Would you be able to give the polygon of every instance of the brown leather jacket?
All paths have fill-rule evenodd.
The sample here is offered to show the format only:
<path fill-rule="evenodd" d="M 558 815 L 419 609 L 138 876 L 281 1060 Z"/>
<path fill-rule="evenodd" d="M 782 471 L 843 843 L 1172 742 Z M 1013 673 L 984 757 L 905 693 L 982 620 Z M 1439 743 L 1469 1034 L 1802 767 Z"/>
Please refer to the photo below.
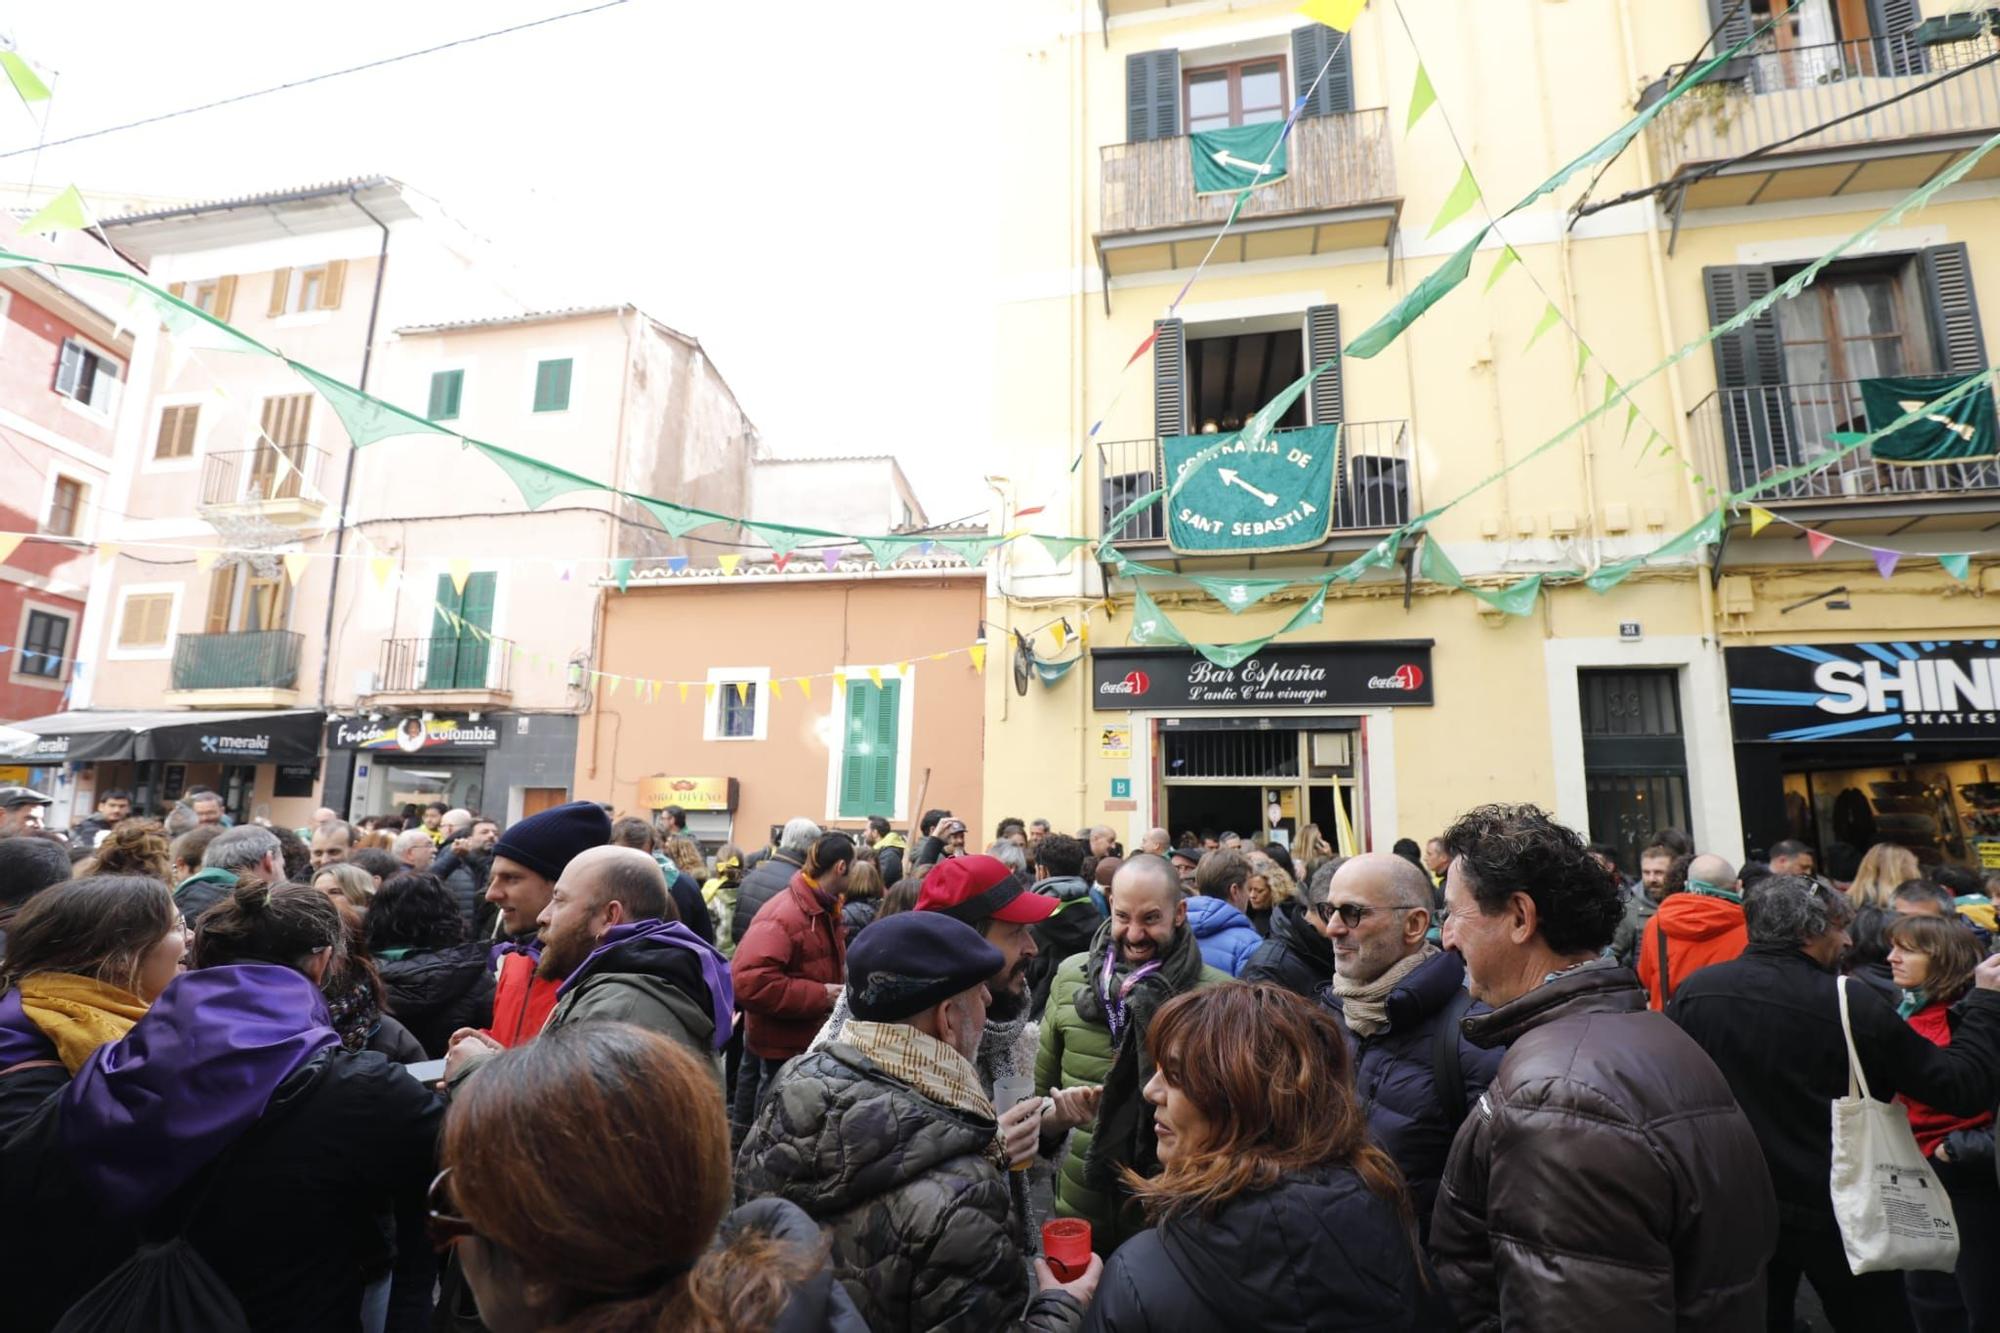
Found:
<path fill-rule="evenodd" d="M 1463 1031 L 1474 1044 L 1509 1046 L 1498 1073 L 1458 1133 L 1447 1162 L 1430 1232 L 1436 1268 L 1463 1330 L 1574 1330 L 1760 1332 L 1764 1326 L 1764 1269 L 1778 1238 L 1775 1198 L 1761 1150 L 1727 1083 L 1705 1053 L 1669 1020 L 1646 1009 L 1646 995 L 1632 971 L 1604 961 L 1567 972 L 1494 1011 L 1464 1020 Z"/>

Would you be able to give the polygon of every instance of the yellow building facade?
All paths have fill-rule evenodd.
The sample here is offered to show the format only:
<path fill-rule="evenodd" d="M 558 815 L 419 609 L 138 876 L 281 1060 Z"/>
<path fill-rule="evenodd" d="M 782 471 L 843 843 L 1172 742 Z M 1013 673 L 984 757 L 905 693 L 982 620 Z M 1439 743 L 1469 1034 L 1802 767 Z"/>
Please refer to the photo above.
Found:
<path fill-rule="evenodd" d="M 1976 679 L 2000 578 L 1977 554 L 2000 527 L 2000 473 L 1990 460 L 1898 468 L 1856 451 L 1760 493 L 1756 535 L 1749 503 L 1726 509 L 1721 539 L 1647 565 L 1603 594 L 1574 577 L 1662 546 L 1740 489 L 1830 456 L 1829 434 L 1864 427 L 1863 380 L 1968 373 L 1990 364 L 1977 297 L 2000 288 L 1997 153 L 1745 328 L 1683 357 L 1556 445 L 1542 446 L 1633 381 L 1956 165 L 2000 128 L 1994 39 L 1893 0 L 1811 0 L 1775 24 L 1757 2 L 1731 14 L 1719 40 L 1742 50 L 1664 112 L 1594 181 L 1591 168 L 1497 225 L 1461 285 L 1376 356 L 1341 358 L 1280 421 L 1279 441 L 1338 440 L 1321 540 L 1299 550 L 1205 554 L 1179 499 L 1141 508 L 1112 539 L 1117 556 L 1170 573 L 1135 577 L 1087 546 L 1060 562 L 1028 541 L 1002 547 L 989 587 L 989 639 L 1003 668 L 1024 636 L 1041 659 L 1087 658 L 1050 687 L 989 670 L 985 813 L 1113 825 L 1129 847 L 1148 827 L 1294 835 L 1310 821 L 1331 839 L 1344 813 L 1361 847 L 1430 836 L 1479 801 L 1534 800 L 1631 859 L 1653 829 L 1673 825 L 1732 857 L 1792 834 L 1829 845 L 1839 794 L 1859 790 L 1888 831 L 1903 787 L 1937 788 L 1927 858 L 1976 863 L 1983 758 L 2000 779 L 2000 732 L 1989 696 L 1930 698 L 1921 718 L 1829 713 L 1848 696 L 1809 678 L 1822 660 L 1945 656 Z M 1285 4 L 1054 0 L 1023 9 L 1000 51 L 1003 133 L 996 474 L 1012 530 L 1099 536 L 1119 512 L 1176 477 L 1164 439 L 1233 432 L 1283 387 L 1375 322 L 1489 220 L 1661 95 L 1731 6 L 1696 0 L 1373 0 L 1344 39 Z M 1281 121 L 1303 95 L 1284 180 L 1256 189 L 1225 233 L 1232 195 L 1196 194 L 1190 135 Z M 1327 587 L 1323 613 L 1229 670 L 1184 648 L 1134 643 L 1140 590 L 1190 642 L 1239 643 L 1286 627 L 1326 575 L 1395 534 L 1381 567 Z M 1551 576 L 1529 615 L 1508 615 L 1421 575 L 1420 535 L 1484 590 Z M 1293 581 L 1235 614 L 1191 578 Z M 1429 234 L 1467 165 L 1486 202 Z M 1407 125 L 1420 62 L 1438 104 Z M 1973 552 L 1962 580 L 1922 552 Z M 1907 553 L 1885 578 L 1871 546 Z M 1806 530 L 1838 539 L 1816 560 Z M 1487 283 L 1507 244 L 1520 262 Z M 1809 679 L 1767 686 L 1794 663 Z"/>

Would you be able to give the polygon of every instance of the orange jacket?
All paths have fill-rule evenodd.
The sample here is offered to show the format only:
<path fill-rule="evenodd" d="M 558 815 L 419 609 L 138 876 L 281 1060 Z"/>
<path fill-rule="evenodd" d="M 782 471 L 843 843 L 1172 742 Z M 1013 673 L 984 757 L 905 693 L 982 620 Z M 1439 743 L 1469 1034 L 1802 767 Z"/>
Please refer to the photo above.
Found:
<path fill-rule="evenodd" d="M 1708 965 L 1735 960 L 1747 945 L 1747 927 L 1742 906 L 1726 899 L 1695 892 L 1678 892 L 1664 900 L 1645 928 L 1635 958 L 1638 974 L 1649 995 L 1649 1009 L 1662 1010 L 1667 999 L 1693 973 Z M 1665 995 L 1661 983 L 1661 942 L 1665 942 L 1666 974 Z"/>
<path fill-rule="evenodd" d="M 493 1006 L 493 1023 L 486 1033 L 507 1048 L 523 1045 L 538 1035 L 554 1006 L 560 981 L 535 976 L 539 950 L 503 953 L 498 967 Z"/>

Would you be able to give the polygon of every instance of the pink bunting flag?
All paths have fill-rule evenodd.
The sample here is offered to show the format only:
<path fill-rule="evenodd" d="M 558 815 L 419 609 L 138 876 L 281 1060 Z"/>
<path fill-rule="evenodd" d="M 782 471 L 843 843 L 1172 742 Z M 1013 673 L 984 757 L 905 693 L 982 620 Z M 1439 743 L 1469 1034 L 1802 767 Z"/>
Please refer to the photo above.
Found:
<path fill-rule="evenodd" d="M 1886 579 L 1892 577 L 1900 558 L 1900 552 L 1892 550 L 1876 548 L 1872 552 L 1875 564 L 1881 577 Z"/>
<path fill-rule="evenodd" d="M 1834 544 L 1835 538 L 1820 531 L 1808 529 L 1805 535 L 1813 559 L 1817 560 Z"/>
<path fill-rule="evenodd" d="M 773 561 L 773 565 L 778 572 L 783 572 L 787 566 L 791 557 L 789 553 L 783 553 L 781 554 L 774 554 Z"/>
<path fill-rule="evenodd" d="M 823 549 L 821 556 L 824 569 L 828 572 L 833 572 L 837 567 L 844 553 L 844 546 L 831 546 Z"/>

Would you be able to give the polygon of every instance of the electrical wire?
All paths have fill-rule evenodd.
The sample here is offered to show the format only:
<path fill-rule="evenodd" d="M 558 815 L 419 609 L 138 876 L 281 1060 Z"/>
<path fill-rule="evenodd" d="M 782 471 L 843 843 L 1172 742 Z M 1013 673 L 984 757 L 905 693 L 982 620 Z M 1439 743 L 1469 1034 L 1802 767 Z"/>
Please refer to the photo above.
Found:
<path fill-rule="evenodd" d="M 594 13 L 623 5 L 629 0 L 606 0 L 599 4 L 493 30 L 253 91 L 82 133 L 24 148 L 0 152 L 0 160 L 34 153 L 231 105 L 365 71 Z"/>

